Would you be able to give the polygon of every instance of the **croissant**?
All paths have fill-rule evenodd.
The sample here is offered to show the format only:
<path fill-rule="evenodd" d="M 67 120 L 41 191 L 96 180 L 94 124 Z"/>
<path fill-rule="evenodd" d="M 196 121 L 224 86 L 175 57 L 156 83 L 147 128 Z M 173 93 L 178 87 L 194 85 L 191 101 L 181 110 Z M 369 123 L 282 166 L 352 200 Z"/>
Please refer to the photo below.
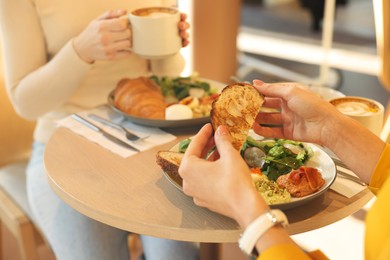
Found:
<path fill-rule="evenodd" d="M 146 77 L 140 77 L 132 79 L 125 78 L 119 81 L 116 88 L 114 92 L 114 104 L 117 108 L 126 113 L 134 116 L 141 117 L 156 119 L 165 119 L 165 112 L 166 104 L 163 96 L 158 86 L 150 79 Z"/>

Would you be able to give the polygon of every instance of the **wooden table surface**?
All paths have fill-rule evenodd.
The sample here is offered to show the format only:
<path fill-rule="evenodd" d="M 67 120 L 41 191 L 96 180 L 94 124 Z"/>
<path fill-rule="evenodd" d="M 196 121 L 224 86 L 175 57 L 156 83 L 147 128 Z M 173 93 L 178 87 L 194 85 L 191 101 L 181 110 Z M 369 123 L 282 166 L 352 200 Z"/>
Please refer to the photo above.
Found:
<path fill-rule="evenodd" d="M 179 137 L 175 141 L 162 145 L 127 158 L 123 158 L 95 144 L 65 128 L 58 128 L 46 146 L 44 160 L 50 184 L 57 194 L 68 204 L 83 214 L 109 225 L 136 233 L 178 240 L 217 243 L 237 242 L 241 231 L 237 223 L 231 219 L 196 206 L 191 199 L 176 188 L 164 177 L 162 171 L 155 162 L 155 155 L 158 150 L 167 150 L 184 138 L 194 134 L 198 129 L 190 129 L 170 132 Z M 296 234 L 320 228 L 340 220 L 352 214 L 362 208 L 373 196 L 370 190 L 366 189 L 349 199 L 329 190 L 322 195 L 303 205 L 292 209 L 284 210 L 291 224 L 286 228 L 290 234 Z"/>

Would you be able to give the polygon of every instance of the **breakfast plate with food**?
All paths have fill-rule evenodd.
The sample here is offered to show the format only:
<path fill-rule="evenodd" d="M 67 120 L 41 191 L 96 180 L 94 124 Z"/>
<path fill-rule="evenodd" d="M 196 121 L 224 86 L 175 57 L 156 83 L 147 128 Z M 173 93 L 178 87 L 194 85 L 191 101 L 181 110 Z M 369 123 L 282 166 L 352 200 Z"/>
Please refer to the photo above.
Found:
<path fill-rule="evenodd" d="M 268 145 L 268 151 L 264 152 L 265 156 L 258 157 L 259 166 L 251 164 L 249 160 L 255 160 L 245 157 L 245 151 L 248 157 L 248 151 L 257 146 L 247 146 L 248 141 L 253 143 L 254 139 L 248 138 L 241 153 L 248 166 L 251 171 L 252 180 L 259 193 L 272 208 L 287 209 L 299 206 L 308 202 L 326 192 L 336 179 L 336 167 L 330 156 L 318 146 L 314 144 L 281 139 L 268 139 L 254 140 L 259 146 Z M 163 170 L 163 176 L 177 189 L 182 190 L 182 180 L 177 171 L 186 148 L 191 139 L 185 139 L 177 144 L 168 151 L 160 151 L 157 155 L 157 162 Z M 293 179 L 297 185 L 288 185 L 288 179 Z M 295 155 L 296 149 L 300 149 L 304 150 Z M 282 144 L 294 144 L 290 146 Z M 269 143 L 273 143 L 271 148 Z M 278 152 L 278 156 L 273 156 Z M 303 159 L 304 155 L 308 158 Z"/>
<path fill-rule="evenodd" d="M 186 77 L 159 77 L 155 76 L 130 79 L 126 78 L 119 81 L 115 89 L 111 91 L 108 97 L 108 103 L 111 108 L 129 120 L 137 124 L 155 127 L 170 128 L 185 127 L 205 124 L 210 121 L 210 116 L 211 104 L 218 95 L 225 84 L 213 80 L 201 78 L 196 75 Z"/>
<path fill-rule="evenodd" d="M 228 129 L 232 138 L 232 144 L 240 153 L 242 157 L 247 164 L 254 184 L 259 193 L 272 208 L 288 209 L 301 205 L 319 196 L 329 189 L 336 177 L 336 167 L 330 156 L 317 145 L 291 140 L 272 138 L 264 138 L 253 133 L 251 129 L 260 110 L 264 99 L 249 83 L 237 83 L 225 87 L 219 96 L 213 103 L 211 111 L 211 123 L 215 131 L 221 125 L 225 125 Z M 172 185 L 182 191 L 182 179 L 177 172 L 186 149 L 191 142 L 191 138 L 182 141 L 167 151 L 159 151 L 156 156 L 156 161 L 163 171 L 164 175 Z"/>

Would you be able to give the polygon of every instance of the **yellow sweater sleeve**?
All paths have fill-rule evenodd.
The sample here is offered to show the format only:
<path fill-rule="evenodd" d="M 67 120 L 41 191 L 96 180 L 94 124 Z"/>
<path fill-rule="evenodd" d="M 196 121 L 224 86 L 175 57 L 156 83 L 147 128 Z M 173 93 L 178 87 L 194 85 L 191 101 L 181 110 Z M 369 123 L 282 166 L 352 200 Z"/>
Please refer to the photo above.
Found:
<path fill-rule="evenodd" d="M 260 260 L 273 259 L 284 260 L 297 259 L 304 260 L 306 259 L 311 260 L 309 259 L 316 260 L 323 260 L 328 259 L 321 251 L 317 250 L 312 252 L 306 253 L 300 249 L 297 245 L 291 244 L 282 244 L 270 248 L 264 251 L 257 259 Z"/>
<path fill-rule="evenodd" d="M 375 194 L 377 194 L 379 190 L 383 185 L 389 176 L 390 174 L 390 144 L 386 142 L 386 147 L 382 153 L 373 173 L 369 184 L 369 189 Z"/>
<path fill-rule="evenodd" d="M 389 220 L 390 216 L 390 206 L 389 202 L 390 198 L 390 180 L 386 180 L 390 174 L 390 144 L 387 144 L 380 158 L 370 181 L 370 188 L 377 196 L 375 203 L 373 205 L 367 214 L 366 219 L 365 250 L 365 259 L 390 259 L 390 224 Z"/>

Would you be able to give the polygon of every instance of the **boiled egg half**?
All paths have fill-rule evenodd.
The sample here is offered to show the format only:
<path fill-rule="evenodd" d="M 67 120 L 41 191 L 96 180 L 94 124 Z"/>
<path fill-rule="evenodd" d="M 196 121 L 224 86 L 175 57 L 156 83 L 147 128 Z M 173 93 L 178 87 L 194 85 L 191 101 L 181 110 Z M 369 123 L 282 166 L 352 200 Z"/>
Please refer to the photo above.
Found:
<path fill-rule="evenodd" d="M 188 106 L 181 104 L 174 104 L 166 108 L 165 113 L 165 119 L 168 120 L 178 120 L 189 119 L 193 118 L 193 114 L 192 110 Z"/>

